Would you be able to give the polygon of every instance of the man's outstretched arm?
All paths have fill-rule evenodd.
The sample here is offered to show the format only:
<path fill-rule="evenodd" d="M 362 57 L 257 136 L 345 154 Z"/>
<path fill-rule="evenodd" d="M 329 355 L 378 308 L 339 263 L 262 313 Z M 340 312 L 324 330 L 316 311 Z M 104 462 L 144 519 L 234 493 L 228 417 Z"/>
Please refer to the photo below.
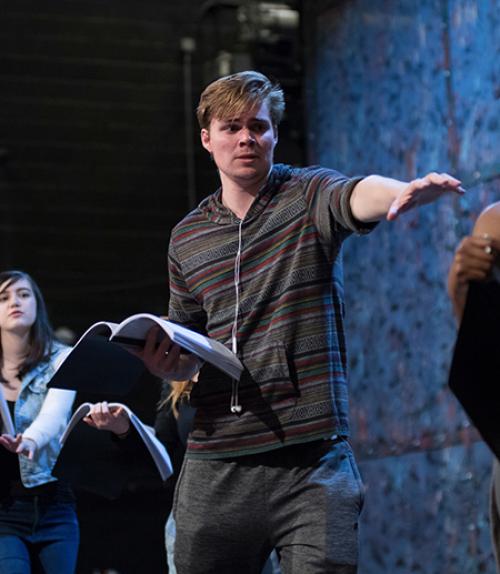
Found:
<path fill-rule="evenodd" d="M 450 193 L 462 194 L 464 191 L 459 180 L 445 173 L 440 173 L 431 172 L 422 178 L 414 179 L 410 183 L 376 175 L 369 176 L 360 181 L 355 187 L 351 196 L 351 211 L 356 219 L 363 222 L 377 221 L 382 219 L 393 220 L 403 213 L 418 206 L 433 202 L 443 195 Z"/>

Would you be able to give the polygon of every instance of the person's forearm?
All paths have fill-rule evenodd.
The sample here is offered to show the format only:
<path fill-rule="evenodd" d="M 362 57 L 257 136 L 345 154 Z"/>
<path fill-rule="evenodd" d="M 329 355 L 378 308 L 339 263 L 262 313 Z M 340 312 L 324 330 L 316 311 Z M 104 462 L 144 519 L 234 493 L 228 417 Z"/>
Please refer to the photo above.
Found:
<path fill-rule="evenodd" d="M 448 276 L 447 289 L 452 304 L 454 315 L 458 324 L 460 324 L 465 306 L 468 288 L 468 283 L 459 281 L 456 271 L 456 265 L 454 262 L 451 267 Z"/>
<path fill-rule="evenodd" d="M 360 181 L 355 187 L 351 196 L 351 210 L 354 216 L 358 221 L 367 222 L 377 221 L 385 218 L 391 205 L 398 195 L 407 187 L 408 183 L 386 177 L 375 175 L 371 175 Z"/>
<path fill-rule="evenodd" d="M 23 432 L 23 437 L 31 440 L 36 443 L 39 449 L 43 448 L 49 441 L 61 434 L 68 421 L 73 403 L 76 395 L 75 391 L 54 388 L 49 390 L 39 413 L 29 427 Z"/>

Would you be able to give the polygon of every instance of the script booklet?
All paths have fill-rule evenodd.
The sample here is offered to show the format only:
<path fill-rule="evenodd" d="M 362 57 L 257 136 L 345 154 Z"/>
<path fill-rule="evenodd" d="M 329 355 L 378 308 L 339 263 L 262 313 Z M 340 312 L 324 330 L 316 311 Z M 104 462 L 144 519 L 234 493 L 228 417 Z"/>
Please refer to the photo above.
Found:
<path fill-rule="evenodd" d="M 126 346 L 143 347 L 147 333 L 155 324 L 160 327 L 157 344 L 164 338 L 165 334 L 174 342 L 185 350 L 194 354 L 218 368 L 234 379 L 239 380 L 243 367 L 236 355 L 221 343 L 187 328 L 167 320 L 151 314 L 141 313 L 129 317 L 119 324 L 106 322 L 95 323 L 84 335 L 91 334 L 96 329 L 101 330 L 103 326 L 109 328 L 111 334 L 109 340 Z"/>
<path fill-rule="evenodd" d="M 148 313 L 141 313 L 130 316 L 120 323 L 115 323 L 102 321 L 94 324 L 85 332 L 62 363 L 48 386 L 88 392 L 128 394 L 145 369 L 141 359 L 133 352 L 144 347 L 146 336 L 152 327 L 158 326 L 157 345 L 167 336 L 185 351 L 195 354 L 203 360 L 213 365 L 234 379 L 239 379 L 243 370 L 243 365 L 235 354 L 221 343 L 187 328 Z"/>
<path fill-rule="evenodd" d="M 2 434 L 7 434 L 12 436 L 16 435 L 15 429 L 7 402 L 3 394 L 2 389 L 0 389 L 0 414 L 3 425 L 2 432 Z"/>
<path fill-rule="evenodd" d="M 108 405 L 110 409 L 121 407 L 126 412 L 131 423 L 150 454 L 161 477 L 162 481 L 166 481 L 173 472 L 171 461 L 169 456 L 165 448 L 159 441 L 154 434 L 153 430 L 149 427 L 143 424 L 141 420 L 137 417 L 129 407 L 121 403 L 112 402 Z M 92 403 L 86 402 L 80 405 L 73 414 L 60 438 L 61 447 L 63 448 L 70 434 L 74 428 L 90 411 L 93 405 Z M 104 431 L 96 431 L 101 433 Z"/>

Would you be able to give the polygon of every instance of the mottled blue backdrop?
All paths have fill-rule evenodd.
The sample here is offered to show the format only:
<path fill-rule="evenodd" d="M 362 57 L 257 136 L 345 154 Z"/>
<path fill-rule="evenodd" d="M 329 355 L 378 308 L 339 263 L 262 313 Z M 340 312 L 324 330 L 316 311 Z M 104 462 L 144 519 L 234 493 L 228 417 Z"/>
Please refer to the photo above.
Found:
<path fill-rule="evenodd" d="M 376 173 L 408 180 L 432 170 L 447 171 L 461 177 L 468 191 L 464 198 L 449 197 L 391 223 L 384 222 L 368 237 L 348 239 L 344 251 L 353 441 L 367 489 L 361 534 L 362 545 L 360 574 L 394 574 L 416 572 L 428 574 L 471 574 L 495 572 L 488 530 L 488 493 L 491 456 L 447 387 L 447 375 L 456 332 L 446 288 L 446 275 L 456 246 L 462 236 L 470 232 L 476 215 L 491 201 L 500 200 L 500 0 L 356 0 L 305 2 L 305 20 L 308 80 L 307 86 L 310 161 L 332 167 L 350 175 Z"/>

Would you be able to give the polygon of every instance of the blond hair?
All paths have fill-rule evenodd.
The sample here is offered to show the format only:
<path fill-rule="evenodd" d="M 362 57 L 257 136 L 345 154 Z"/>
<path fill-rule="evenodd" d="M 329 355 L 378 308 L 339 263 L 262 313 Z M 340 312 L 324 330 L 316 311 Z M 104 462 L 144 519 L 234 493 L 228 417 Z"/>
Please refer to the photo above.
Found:
<path fill-rule="evenodd" d="M 179 415 L 178 405 L 184 400 L 188 400 L 193 385 L 193 381 L 183 381 L 181 382 L 170 382 L 170 391 L 167 397 L 158 404 L 158 410 L 169 405 L 176 419 Z"/>
<path fill-rule="evenodd" d="M 193 386 L 198 381 L 198 373 L 196 373 L 192 379 L 187 381 L 171 381 L 168 383 L 170 386 L 170 391 L 167 397 L 158 404 L 158 410 L 168 405 L 169 405 L 177 419 L 179 415 L 178 405 L 183 401 L 189 401 L 190 394 Z"/>
<path fill-rule="evenodd" d="M 244 71 L 220 78 L 207 86 L 201 95 L 197 111 L 197 117 L 201 129 L 208 129 L 212 119 L 226 119 L 238 117 L 243 111 L 267 102 L 269 106 L 270 117 L 274 127 L 278 126 L 283 116 L 285 105 L 283 92 L 279 84 L 274 83 L 261 73 L 254 71 Z"/>

